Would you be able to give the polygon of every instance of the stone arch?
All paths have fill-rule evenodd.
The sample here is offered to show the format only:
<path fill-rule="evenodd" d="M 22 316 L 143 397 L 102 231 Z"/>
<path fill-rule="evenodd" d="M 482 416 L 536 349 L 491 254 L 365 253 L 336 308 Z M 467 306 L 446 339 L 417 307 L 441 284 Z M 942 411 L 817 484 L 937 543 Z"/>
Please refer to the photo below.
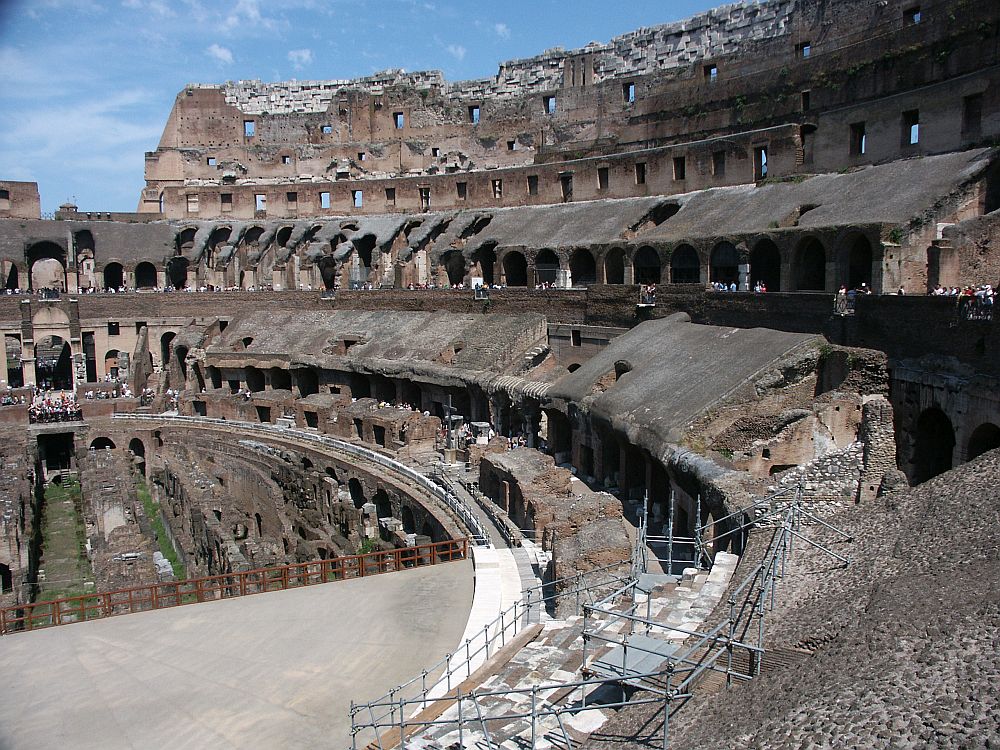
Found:
<path fill-rule="evenodd" d="M 849 238 L 846 247 L 844 269 L 843 273 L 848 289 L 858 289 L 864 284 L 871 289 L 872 283 L 873 251 L 871 244 L 866 236 L 861 233 Z"/>
<path fill-rule="evenodd" d="M 699 283 L 701 279 L 701 261 L 695 248 L 688 244 L 683 244 L 674 249 L 670 258 L 670 283 Z"/>
<path fill-rule="evenodd" d="M 290 373 L 299 397 L 305 397 L 319 393 L 319 376 L 316 369 L 309 367 L 301 367 L 290 370 Z"/>
<path fill-rule="evenodd" d="M 772 292 L 780 291 L 781 267 L 781 259 L 780 252 L 776 244 L 770 238 L 762 238 L 754 246 L 750 254 L 750 284 L 752 289 L 758 283 L 762 283 Z"/>
<path fill-rule="evenodd" d="M 401 509 L 401 519 L 403 526 L 403 531 L 408 534 L 416 532 L 416 525 L 414 515 L 412 510 L 409 506 L 404 504 Z"/>
<path fill-rule="evenodd" d="M 118 375 L 118 365 L 120 353 L 118 349 L 109 349 L 104 356 L 104 370 L 105 374 L 110 375 L 111 379 L 116 379 Z"/>
<path fill-rule="evenodd" d="M 914 440 L 913 463 L 913 484 L 920 484 L 952 468 L 955 443 L 955 433 L 950 419 L 939 407 L 932 407 L 923 411 L 917 419 Z"/>
<path fill-rule="evenodd" d="M 490 242 L 482 245 L 473 253 L 471 258 L 472 264 L 470 271 L 470 276 L 477 276 L 482 278 L 484 286 L 488 287 L 494 285 L 495 275 L 495 268 L 497 257 L 495 249 L 498 243 Z"/>
<path fill-rule="evenodd" d="M 197 233 L 197 227 L 186 227 L 179 232 L 175 239 L 177 254 L 189 254 L 193 251 L 195 238 Z"/>
<path fill-rule="evenodd" d="M 252 366 L 247 366 L 245 370 L 245 378 L 247 389 L 253 393 L 259 392 L 265 390 L 265 377 L 263 371 L 256 367 Z"/>
<path fill-rule="evenodd" d="M 527 286 L 527 262 L 524 254 L 518 251 L 510 251 L 505 253 L 502 259 L 502 268 L 504 275 L 504 282 L 507 287 L 523 287 Z"/>
<path fill-rule="evenodd" d="M 96 450 L 115 449 L 116 447 L 115 443 L 108 436 L 101 436 L 96 438 L 91 442 L 90 447 L 91 450 Z"/>
<path fill-rule="evenodd" d="M 351 478 L 348 482 L 348 490 L 354 506 L 359 509 L 363 507 L 367 501 L 365 497 L 363 487 L 360 481 L 356 478 Z"/>
<path fill-rule="evenodd" d="M 441 257 L 440 264 L 446 273 L 449 285 L 454 287 L 463 283 L 466 271 L 466 262 L 461 250 L 454 249 L 447 252 Z"/>
<path fill-rule="evenodd" d="M 597 268 L 595 259 L 593 254 L 588 248 L 577 248 L 572 253 L 569 261 L 572 284 L 575 286 L 583 286 L 597 283 Z"/>
<path fill-rule="evenodd" d="M 794 273 L 795 289 L 799 291 L 824 291 L 826 287 L 826 250 L 820 241 L 814 237 L 808 237 L 802 240 L 796 250 L 795 255 Z"/>
<path fill-rule="evenodd" d="M 710 255 L 709 272 L 709 282 L 720 282 L 728 286 L 739 283 L 739 252 L 734 244 L 728 241 L 722 241 L 715 245 Z"/>
<path fill-rule="evenodd" d="M 176 335 L 176 333 L 172 331 L 167 331 L 160 337 L 161 351 L 161 362 L 163 367 L 165 368 L 169 365 L 171 345 Z"/>
<path fill-rule="evenodd" d="M 256 225 L 248 228 L 244 233 L 242 237 L 241 243 L 243 247 L 253 246 L 255 247 L 259 245 L 259 241 L 265 230 L 263 226 Z"/>
<path fill-rule="evenodd" d="M 376 517 L 381 518 L 392 517 L 392 510 L 390 498 L 388 494 L 383 488 L 379 488 L 372 497 L 371 502 L 376 505 Z"/>
<path fill-rule="evenodd" d="M 554 285 L 558 277 L 558 272 L 560 268 L 560 263 L 558 255 L 552 250 L 548 248 L 543 248 L 536 253 L 534 258 L 535 272 L 535 281 L 536 285 L 546 283 Z"/>
<path fill-rule="evenodd" d="M 660 284 L 662 279 L 662 265 L 659 255 L 654 248 L 647 246 L 642 246 L 635 253 L 633 259 L 634 279 L 637 284 Z"/>
<path fill-rule="evenodd" d="M 972 460 L 993 449 L 1000 448 L 1000 427 L 990 422 L 986 422 L 978 426 L 972 433 L 969 439 L 967 447 L 967 460 Z"/>
<path fill-rule="evenodd" d="M 131 439 L 128 445 L 128 449 L 135 458 L 135 463 L 141 474 L 145 476 L 146 472 L 146 453 L 145 446 L 142 440 L 137 437 Z"/>
<path fill-rule="evenodd" d="M 604 259 L 605 273 L 605 282 L 608 284 L 624 284 L 624 280 L 625 252 L 623 248 L 612 248 L 606 254 Z"/>
<path fill-rule="evenodd" d="M 103 271 L 103 277 L 104 289 L 118 289 L 125 286 L 125 275 L 123 265 L 117 262 L 112 262 L 105 265 Z"/>
<path fill-rule="evenodd" d="M 276 231 L 275 238 L 275 242 L 277 246 L 283 248 L 287 246 L 292 234 L 293 228 L 292 226 L 283 226 Z"/>
<path fill-rule="evenodd" d="M 269 377 L 272 389 L 279 389 L 291 391 L 292 386 L 291 373 L 287 370 L 277 367 L 273 367 L 269 369 Z"/>
<path fill-rule="evenodd" d="M 176 289 L 185 289 L 188 285 L 189 262 L 187 258 L 182 256 L 176 256 L 171 258 L 166 265 L 166 272 L 169 284 Z"/>
<path fill-rule="evenodd" d="M 45 288 L 53 288 L 66 292 L 66 274 L 67 258 L 66 249 L 51 241 L 36 242 L 27 249 L 26 255 L 29 272 L 30 288 L 34 290 Z"/>
<path fill-rule="evenodd" d="M 156 267 L 151 263 L 147 261 L 142 261 L 135 268 L 135 287 L 138 289 L 149 289 L 158 287 L 157 272 Z"/>
<path fill-rule="evenodd" d="M 51 335 L 42 338 L 35 343 L 36 379 L 39 385 L 47 385 L 55 389 L 68 390 L 73 388 L 72 354 L 70 344 L 59 336 Z"/>

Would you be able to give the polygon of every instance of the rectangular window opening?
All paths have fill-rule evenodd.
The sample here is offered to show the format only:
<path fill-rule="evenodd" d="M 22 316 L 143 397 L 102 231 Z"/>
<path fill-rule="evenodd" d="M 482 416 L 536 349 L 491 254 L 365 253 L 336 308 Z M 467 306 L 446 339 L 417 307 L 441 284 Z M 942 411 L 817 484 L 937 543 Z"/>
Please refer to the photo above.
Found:
<path fill-rule="evenodd" d="M 330 192 L 324 192 L 319 193 L 320 199 L 320 207 L 323 209 L 329 209 L 331 205 L 330 198 Z"/>
<path fill-rule="evenodd" d="M 850 125 L 850 155 L 855 156 L 865 155 L 866 151 L 866 122 L 858 122 Z"/>
<path fill-rule="evenodd" d="M 324 134 L 332 134 L 333 130 L 332 126 L 330 125 L 323 125 L 321 128 L 321 132 Z"/>
<path fill-rule="evenodd" d="M 510 140 L 508 141 L 507 142 L 507 150 L 510 151 L 515 151 L 517 145 L 516 140 Z"/>
<path fill-rule="evenodd" d="M 403 129 L 405 124 L 404 112 L 394 112 L 393 117 L 394 125 L 395 129 Z"/>
<path fill-rule="evenodd" d="M 245 120 L 243 124 L 244 124 L 244 133 L 245 137 L 255 137 L 255 121 L 251 120 Z"/>
<path fill-rule="evenodd" d="M 436 147 L 432 147 L 431 152 L 432 157 L 436 158 L 440 157 L 440 148 Z"/>
<path fill-rule="evenodd" d="M 430 209 L 430 187 L 419 187 L 419 197 L 421 210 L 426 211 Z"/>
<path fill-rule="evenodd" d="M 673 157 L 673 176 L 674 180 L 679 181 L 686 179 L 686 158 L 683 156 Z"/>
<path fill-rule="evenodd" d="M 366 153 L 364 152 L 358 152 L 357 156 L 358 162 L 362 162 L 366 160 Z"/>
<path fill-rule="evenodd" d="M 457 182 L 456 187 L 457 199 L 463 201 L 467 199 L 467 182 Z"/>
<path fill-rule="evenodd" d="M 352 203 L 354 208 L 359 208 L 363 207 L 363 190 L 352 190 L 351 193 L 352 199 Z"/>
<path fill-rule="evenodd" d="M 385 188 L 386 203 L 392 206 L 395 206 L 396 200 L 396 192 L 395 188 L 388 187 L 390 188 Z"/>
<path fill-rule="evenodd" d="M 904 9 L 904 18 L 908 24 L 916 25 L 920 23 L 922 19 L 921 10 L 919 6 L 912 6 Z"/>
<path fill-rule="evenodd" d="M 538 175 L 528 175 L 527 178 L 527 192 L 529 196 L 538 196 Z"/>
<path fill-rule="evenodd" d="M 607 191 L 609 184 L 609 167 L 598 167 L 598 189 L 601 191 Z"/>
<path fill-rule="evenodd" d="M 217 165 L 217 162 L 216 157 L 207 157 L 207 165 L 213 167 Z"/>
<path fill-rule="evenodd" d="M 963 97 L 962 120 L 962 135 L 969 137 L 978 137 L 981 133 L 982 125 L 983 93 L 978 93 Z"/>
<path fill-rule="evenodd" d="M 721 177 L 725 175 L 726 157 L 725 151 L 716 151 L 712 153 L 712 171 L 714 176 Z"/>
<path fill-rule="evenodd" d="M 232 211 L 233 205 L 233 193 L 221 193 L 220 196 L 220 205 L 221 211 L 227 212 Z"/>
<path fill-rule="evenodd" d="M 502 198 L 503 192 L 503 183 L 502 179 L 492 179 L 492 188 L 493 196 L 496 200 Z"/>
<path fill-rule="evenodd" d="M 468 112 L 469 122 L 473 124 L 478 124 L 480 120 L 480 107 L 477 105 L 472 105 L 468 107 Z"/>
<path fill-rule="evenodd" d="M 573 198 L 573 174 L 562 174 L 560 177 L 561 197 L 563 202 L 571 202 Z"/>
<path fill-rule="evenodd" d="M 758 146 L 754 148 L 754 178 L 756 182 L 767 178 L 768 174 L 768 155 L 766 146 Z"/>
<path fill-rule="evenodd" d="M 571 346 L 576 347 L 582 346 L 582 340 L 581 331 L 578 329 L 571 329 Z"/>
<path fill-rule="evenodd" d="M 10 195 L 9 190 L 4 189 L 0 189 L 0 209 L 10 209 Z"/>
<path fill-rule="evenodd" d="M 635 99 L 635 84 L 632 82 L 623 83 L 623 102 L 626 104 L 634 103 Z"/>
<path fill-rule="evenodd" d="M 255 211 L 260 212 L 266 211 L 266 194 L 255 194 Z"/>
<path fill-rule="evenodd" d="M 704 76 L 707 81 L 711 83 L 715 83 L 718 78 L 718 68 L 716 64 L 712 64 L 704 66 Z"/>
<path fill-rule="evenodd" d="M 811 53 L 811 43 L 807 41 L 799 44 L 796 46 L 798 56 L 805 58 L 810 57 Z"/>
<path fill-rule="evenodd" d="M 190 194 L 186 196 L 186 207 L 188 213 L 198 213 L 199 209 L 199 196 L 196 194 Z"/>
<path fill-rule="evenodd" d="M 902 146 L 908 146 L 917 145 L 919 142 L 919 110 L 910 110 L 902 113 Z"/>
<path fill-rule="evenodd" d="M 646 164 L 642 162 L 635 163 L 635 181 L 637 185 L 644 185 L 646 182 Z"/>
<path fill-rule="evenodd" d="M 807 90 L 801 92 L 801 107 L 802 111 L 809 111 L 811 102 L 811 91 Z"/>
<path fill-rule="evenodd" d="M 283 155 L 281 158 L 282 164 L 287 165 L 291 163 L 291 157 L 288 155 Z"/>
<path fill-rule="evenodd" d="M 119 322 L 107 322 L 107 334 L 110 336 L 118 336 L 120 332 L 120 326 Z"/>
<path fill-rule="evenodd" d="M 543 111 L 547 114 L 554 114 L 556 111 L 556 98 L 554 95 L 551 95 L 543 97 Z"/>

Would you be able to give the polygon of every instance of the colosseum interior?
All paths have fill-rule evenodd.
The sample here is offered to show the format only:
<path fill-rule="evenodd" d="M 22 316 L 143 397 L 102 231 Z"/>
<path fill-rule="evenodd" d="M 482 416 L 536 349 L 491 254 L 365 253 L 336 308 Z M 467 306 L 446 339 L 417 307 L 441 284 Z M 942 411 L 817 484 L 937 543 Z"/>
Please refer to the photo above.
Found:
<path fill-rule="evenodd" d="M 1000 548 L 1000 329 L 992 317 L 993 287 L 1000 284 L 1000 4 L 981 0 L 769 0 L 722 7 L 681 22 L 637 30 L 603 43 L 500 63 L 495 78 L 450 82 L 439 72 L 390 70 L 358 80 L 191 84 L 178 93 L 156 149 L 145 154 L 145 182 L 134 214 L 82 210 L 69 203 L 44 220 L 35 183 L 0 180 L 0 579 L 0 664 L 10 676 L 0 715 L 0 747 L 91 746 L 62 726 L 71 721 L 98 747 L 189 747 L 520 748 L 1000 748 Z M 222 627 L 267 628 L 267 638 L 231 657 L 242 664 L 307 640 L 305 621 L 331 629 L 352 612 L 350 649 L 368 632 L 377 652 L 329 700 L 303 704 L 290 675 L 340 667 L 318 646 L 303 660 L 228 673 L 186 618 L 219 616 Z M 284 673 L 271 701 L 294 717 L 249 721 L 231 685 Z M 313 595 L 342 596 L 320 619 L 277 592 L 237 600 L 242 594 L 316 584 Z M 380 599 L 378 615 L 419 637 L 393 652 L 361 618 Z M 171 661 L 185 662 L 198 713 L 167 685 Z M 144 644 L 120 629 L 160 622 Z M 66 686 L 82 679 L 103 699 Z"/>

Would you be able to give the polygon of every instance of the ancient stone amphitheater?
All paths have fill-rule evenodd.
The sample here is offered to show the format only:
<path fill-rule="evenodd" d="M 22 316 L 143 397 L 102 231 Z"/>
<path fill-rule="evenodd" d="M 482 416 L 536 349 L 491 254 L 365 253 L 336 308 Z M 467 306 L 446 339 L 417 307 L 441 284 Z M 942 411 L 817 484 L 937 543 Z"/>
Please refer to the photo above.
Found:
<path fill-rule="evenodd" d="M 87 212 L 68 204 L 43 221 L 35 184 L 0 180 L 0 665 L 9 677 L 0 710 L 0 747 L 75 747 L 766 748 L 999 748 L 1000 370 L 992 288 L 1000 283 L 1000 5 L 984 0 L 771 0 L 725 7 L 581 48 L 501 63 L 495 78 L 449 83 L 440 73 L 393 70 L 355 80 L 191 84 L 178 94 L 133 213 Z"/>

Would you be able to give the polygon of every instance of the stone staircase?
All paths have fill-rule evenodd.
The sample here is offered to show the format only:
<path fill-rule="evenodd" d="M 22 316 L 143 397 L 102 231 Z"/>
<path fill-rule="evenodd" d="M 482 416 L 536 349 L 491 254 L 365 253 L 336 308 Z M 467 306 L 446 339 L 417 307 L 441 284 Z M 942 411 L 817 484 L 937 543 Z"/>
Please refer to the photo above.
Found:
<path fill-rule="evenodd" d="M 586 709 L 560 715 L 544 714 L 548 709 L 581 705 L 581 690 L 567 685 L 584 679 L 584 617 L 577 615 L 559 621 L 543 616 L 539 634 L 473 685 L 464 686 L 460 707 L 454 693 L 421 714 L 423 718 L 443 723 L 413 728 L 408 734 L 405 747 L 420 750 L 521 750 L 532 747 L 531 705 L 535 705 L 534 747 L 539 749 L 576 747 L 605 723 L 615 709 L 601 706 L 620 701 L 621 690 L 613 684 L 587 686 Z M 724 596 L 737 563 L 737 557 L 720 552 L 711 573 L 688 568 L 681 578 L 657 585 L 649 592 L 648 609 L 652 621 L 687 630 L 697 630 Z M 627 635 L 630 621 L 605 614 L 591 614 L 587 619 L 588 632 L 600 627 L 602 634 L 613 638 Z M 586 652 L 588 663 L 612 650 L 614 645 L 591 639 Z M 653 629 L 648 636 L 679 644 L 688 637 L 680 633 Z M 398 744 L 398 733 L 385 733 L 382 746 L 386 750 Z M 639 616 L 646 617 L 647 594 L 636 595 Z M 458 725 L 460 709 L 464 723 L 460 732 Z M 472 690 L 476 697 L 465 697 Z"/>

